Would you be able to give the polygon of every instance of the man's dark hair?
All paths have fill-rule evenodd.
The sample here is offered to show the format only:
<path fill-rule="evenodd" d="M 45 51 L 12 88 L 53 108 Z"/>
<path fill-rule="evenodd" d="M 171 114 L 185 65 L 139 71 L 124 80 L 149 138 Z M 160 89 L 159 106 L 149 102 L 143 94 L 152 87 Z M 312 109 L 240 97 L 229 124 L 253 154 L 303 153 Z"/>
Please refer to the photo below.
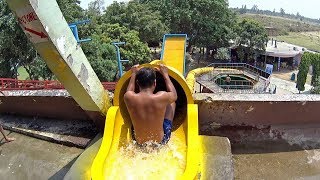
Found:
<path fill-rule="evenodd" d="M 153 69 L 148 67 L 143 67 L 145 68 L 141 68 L 137 73 L 136 76 L 136 80 L 138 84 L 142 89 L 151 87 L 153 84 L 156 78 L 156 74 L 154 70 Z"/>

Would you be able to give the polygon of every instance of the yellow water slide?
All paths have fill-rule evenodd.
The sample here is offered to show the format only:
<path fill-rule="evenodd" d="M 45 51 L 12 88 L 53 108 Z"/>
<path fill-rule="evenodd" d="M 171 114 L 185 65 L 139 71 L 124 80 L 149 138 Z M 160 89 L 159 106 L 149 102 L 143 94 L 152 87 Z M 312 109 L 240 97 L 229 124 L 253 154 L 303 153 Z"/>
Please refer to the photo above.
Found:
<path fill-rule="evenodd" d="M 164 35 L 162 48 L 161 59 L 167 64 L 165 65 L 173 67 L 177 70 L 183 75 L 185 75 L 185 61 L 186 45 L 186 41 L 187 35 L 183 34 L 167 34 L 165 35 Z"/>
<path fill-rule="evenodd" d="M 184 59 L 186 35 L 165 35 L 163 46 L 162 61 L 156 61 L 141 66 L 146 66 L 157 67 L 159 63 L 165 63 L 169 69 L 169 75 L 173 82 L 178 93 L 177 105 L 175 117 L 173 121 L 173 129 L 172 136 L 168 144 L 158 150 L 150 152 L 146 152 L 140 148 L 133 144 L 131 133 L 131 120 L 123 100 L 123 96 L 125 92 L 131 76 L 131 70 L 124 74 L 117 84 L 114 96 L 113 106 L 108 110 L 103 138 L 99 151 L 93 162 L 91 169 L 91 176 L 93 180 L 100 179 L 194 179 L 198 177 L 200 163 L 198 125 L 198 106 L 194 103 L 191 92 L 183 76 L 184 72 Z M 165 90 L 165 85 L 161 75 L 157 75 L 157 87 L 156 91 Z"/>

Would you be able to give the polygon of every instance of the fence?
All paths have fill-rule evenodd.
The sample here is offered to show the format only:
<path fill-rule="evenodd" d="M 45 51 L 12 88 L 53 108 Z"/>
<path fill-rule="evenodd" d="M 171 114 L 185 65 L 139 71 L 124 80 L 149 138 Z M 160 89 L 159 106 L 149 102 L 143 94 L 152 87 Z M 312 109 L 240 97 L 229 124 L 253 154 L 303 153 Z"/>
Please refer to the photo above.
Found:
<path fill-rule="evenodd" d="M 271 90 L 267 91 L 266 88 L 248 85 L 222 85 L 212 84 L 212 83 L 208 85 L 207 83 L 196 81 L 199 85 L 199 93 L 225 93 L 244 94 L 270 94 L 274 93 L 274 89 L 272 92 Z"/>
<path fill-rule="evenodd" d="M 221 88 L 228 89 L 252 89 L 254 86 L 252 82 L 251 81 L 237 80 L 231 80 L 229 84 L 227 84 L 226 80 L 218 79 L 214 82 L 217 83 Z"/>
<path fill-rule="evenodd" d="M 266 94 L 271 94 L 276 92 L 276 85 L 270 83 L 270 74 L 263 70 L 248 64 L 242 63 L 213 63 L 207 66 L 209 66 L 221 69 L 212 72 L 206 76 L 205 75 L 199 78 L 196 82 L 200 84 L 200 93 L 202 87 L 206 87 L 214 93 L 225 93 L 223 92 L 232 93 L 248 93 L 263 94 L 268 93 Z M 227 86 L 223 79 L 223 82 L 219 81 L 218 82 L 213 78 L 220 74 L 236 74 L 240 73 L 256 80 L 257 82 L 256 84 L 252 84 L 249 82 L 233 80 Z M 213 87 L 212 83 L 216 83 L 217 85 Z M 223 71 L 224 68 L 227 71 Z"/>
<path fill-rule="evenodd" d="M 207 65 L 209 66 L 217 68 L 228 68 L 241 70 L 245 70 L 252 73 L 257 74 L 262 77 L 266 79 L 268 79 L 270 76 L 271 75 L 267 72 L 261 69 L 256 67 L 249 64 L 243 63 L 214 63 Z"/>

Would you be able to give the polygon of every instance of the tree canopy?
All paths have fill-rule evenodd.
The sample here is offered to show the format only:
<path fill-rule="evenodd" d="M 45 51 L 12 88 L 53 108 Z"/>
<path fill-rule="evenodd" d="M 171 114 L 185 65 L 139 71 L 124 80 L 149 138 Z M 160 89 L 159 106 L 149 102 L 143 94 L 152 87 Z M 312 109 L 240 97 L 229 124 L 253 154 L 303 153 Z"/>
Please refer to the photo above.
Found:
<path fill-rule="evenodd" d="M 246 59 L 243 54 L 247 54 L 247 60 L 254 59 L 254 54 L 260 52 L 265 51 L 265 45 L 268 39 L 268 37 L 266 33 L 266 31 L 263 26 L 262 26 L 258 23 L 257 22 L 244 19 L 240 22 L 237 25 L 235 29 L 236 35 L 237 33 L 236 43 L 238 46 L 239 55 L 242 55 L 241 59 L 243 60 Z"/>
<path fill-rule="evenodd" d="M 311 92 L 316 94 L 320 94 L 320 55 L 315 53 L 305 52 L 302 57 L 302 59 L 299 68 L 297 83 L 297 87 L 299 91 L 303 91 L 305 90 L 304 86 L 306 82 L 308 71 L 309 73 L 309 67 L 312 66 L 312 76 L 311 85 L 315 87 L 311 90 Z"/>
<path fill-rule="evenodd" d="M 159 42 L 163 35 L 168 32 L 168 27 L 161 21 L 160 16 L 160 11 L 153 11 L 148 4 L 142 4 L 137 1 L 130 1 L 127 3 L 122 3 L 124 2 L 119 3 L 115 1 L 109 6 L 107 8 L 103 17 L 106 23 L 114 24 L 118 24 L 132 30 L 139 32 L 139 37 L 142 42 L 148 42 L 146 43 L 155 42 Z"/>
<path fill-rule="evenodd" d="M 312 60 L 312 53 L 305 52 L 302 57 L 301 60 L 301 62 L 299 66 L 299 71 L 297 75 L 297 81 L 296 86 L 299 91 L 304 91 L 305 89 L 305 85 L 307 77 L 307 76 L 309 69 L 310 64 L 311 66 Z"/>
<path fill-rule="evenodd" d="M 141 3 L 148 4 L 155 11 L 159 11 L 162 17 L 162 21 L 170 28 L 170 33 L 183 33 L 188 34 L 189 40 L 189 46 L 194 45 L 200 47 L 205 47 L 216 50 L 221 47 L 227 47 L 229 40 L 233 38 L 233 33 L 232 29 L 236 21 L 234 13 L 228 8 L 228 3 L 224 0 L 184 0 L 172 1 L 164 0 L 166 1 L 150 0 L 140 0 Z"/>
<path fill-rule="evenodd" d="M 248 47 L 249 55 L 255 49 L 264 50 L 264 44 L 266 37 L 262 27 L 253 22 L 245 21 L 238 23 L 234 12 L 228 8 L 228 2 L 224 0 L 178 0 L 174 1 L 168 0 L 134 0 L 127 2 L 114 2 L 106 8 L 103 0 L 95 0 L 89 3 L 88 9 L 82 9 L 79 4 L 79 0 L 57 0 L 59 6 L 67 22 L 69 23 L 81 20 L 89 19 L 90 23 L 79 26 L 79 36 L 85 38 L 90 37 L 93 41 L 80 44 L 83 50 L 97 75 L 101 81 L 115 81 L 118 74 L 116 55 L 116 50 L 112 43 L 123 41 L 127 43 L 120 47 L 121 59 L 128 59 L 129 63 L 124 64 L 125 69 L 133 64 L 150 62 L 151 58 L 151 53 L 148 46 L 158 46 L 162 38 L 165 33 L 183 33 L 188 35 L 188 40 L 189 50 L 192 46 L 205 47 L 208 51 L 213 49 L 213 57 L 224 57 L 230 44 L 231 40 L 238 40 L 239 45 Z M 7 5 L 4 1 L 0 1 L 0 68 L 0 77 L 15 77 L 17 73 L 12 73 L 12 69 L 23 66 L 28 73 L 31 79 L 50 79 L 54 77 L 45 64 L 37 54 L 31 43 L 30 44 Z M 219 52 L 220 47 L 223 51 Z"/>

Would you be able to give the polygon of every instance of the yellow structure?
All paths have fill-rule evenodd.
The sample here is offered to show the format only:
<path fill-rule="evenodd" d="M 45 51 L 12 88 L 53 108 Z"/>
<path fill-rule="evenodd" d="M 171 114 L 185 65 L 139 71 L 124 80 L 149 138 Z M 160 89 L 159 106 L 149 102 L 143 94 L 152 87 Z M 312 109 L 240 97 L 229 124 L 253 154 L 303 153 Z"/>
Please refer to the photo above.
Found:
<path fill-rule="evenodd" d="M 177 70 L 183 75 L 185 75 L 185 61 L 186 43 L 187 35 L 185 34 L 165 34 L 163 40 L 162 49 L 161 60 L 162 60 L 167 64 L 165 65 L 173 67 Z"/>
<path fill-rule="evenodd" d="M 195 69 L 189 72 L 186 79 L 186 82 L 188 86 L 192 93 L 194 90 L 194 86 L 196 78 L 196 77 L 206 73 L 212 72 L 215 69 L 212 67 L 204 67 L 206 68 L 201 68 Z"/>
<path fill-rule="evenodd" d="M 114 105 L 108 110 L 103 138 L 101 146 L 91 168 L 91 173 L 92 179 L 115 179 L 128 177 L 125 171 L 120 171 L 124 168 L 136 169 L 130 177 L 141 177 L 141 174 L 135 174 L 138 169 L 142 169 L 149 179 L 159 179 L 164 178 L 170 175 L 170 178 L 181 179 L 194 179 L 198 176 L 200 164 L 200 156 L 198 128 L 198 107 L 194 103 L 191 92 L 182 74 L 184 69 L 179 66 L 183 65 L 185 48 L 178 48 L 174 50 L 173 46 L 185 45 L 186 38 L 180 38 L 173 43 L 171 41 L 175 37 L 171 37 L 170 43 L 165 43 L 164 51 L 171 50 L 168 52 L 163 52 L 163 62 L 169 67 L 169 76 L 171 77 L 178 92 L 177 108 L 174 123 L 174 130 L 172 133 L 172 137 L 168 145 L 174 148 L 167 150 L 162 156 L 161 152 L 155 154 L 155 157 L 150 157 L 156 166 L 161 166 L 161 164 L 176 172 L 168 171 L 168 169 L 158 169 L 148 172 L 148 168 L 147 160 L 142 158 L 143 166 L 139 168 L 139 164 L 134 157 L 143 154 L 143 152 L 137 152 L 129 145 L 132 143 L 131 132 L 131 123 L 130 118 L 123 100 L 123 96 L 125 92 L 131 76 L 131 71 L 127 72 L 119 81 L 117 84 L 114 96 Z M 159 60 L 142 66 L 158 67 Z M 130 156 L 131 153 L 135 155 Z M 131 164 L 128 166 L 125 164 Z"/>

